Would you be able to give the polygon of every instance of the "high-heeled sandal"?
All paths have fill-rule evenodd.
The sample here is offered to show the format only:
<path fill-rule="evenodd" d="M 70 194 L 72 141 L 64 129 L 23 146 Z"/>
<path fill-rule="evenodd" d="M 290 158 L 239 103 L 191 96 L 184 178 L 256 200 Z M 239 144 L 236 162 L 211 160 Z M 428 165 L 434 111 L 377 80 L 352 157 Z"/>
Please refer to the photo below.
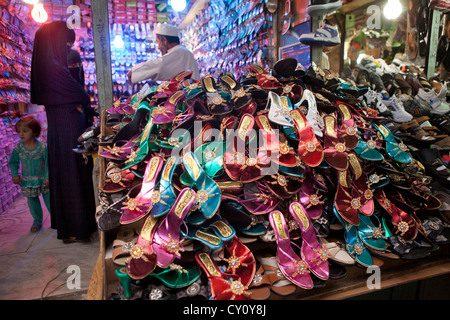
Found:
<path fill-rule="evenodd" d="M 289 146 L 288 141 L 282 135 L 275 132 L 270 124 L 268 117 L 264 114 L 260 114 L 255 117 L 255 121 L 258 126 L 263 137 L 264 146 L 267 151 L 269 158 L 276 163 L 282 166 L 289 167 L 293 167 L 297 165 L 296 153 L 294 152 L 293 148 Z"/>
<path fill-rule="evenodd" d="M 180 234 L 180 228 L 186 216 L 189 212 L 195 201 L 196 197 L 196 193 L 192 189 L 186 188 L 181 191 L 172 207 L 154 233 L 154 240 L 152 246 L 157 258 L 157 265 L 164 268 L 168 266 L 173 262 L 175 258 L 181 259 L 181 252 L 185 250 L 181 247 Z"/>
<path fill-rule="evenodd" d="M 143 130 L 142 134 L 140 136 L 138 144 L 138 148 L 130 153 L 125 161 L 125 165 L 121 168 L 124 170 L 128 169 L 141 162 L 147 155 L 149 151 L 150 147 L 149 136 L 154 126 L 154 124 L 151 117 L 150 118 Z"/>
<path fill-rule="evenodd" d="M 179 265 L 172 263 L 167 267 L 163 270 L 159 272 L 153 272 L 149 274 L 152 277 L 156 278 L 165 285 L 171 288 L 177 288 L 175 289 L 183 288 L 189 286 L 193 283 L 198 280 L 201 275 L 201 271 L 196 268 L 192 268 L 186 269 Z"/>
<path fill-rule="evenodd" d="M 277 259 L 280 270 L 289 281 L 300 287 L 307 289 L 311 289 L 313 285 L 312 279 L 306 262 L 295 253 L 291 245 L 291 241 L 289 236 L 287 224 L 284 216 L 280 211 L 276 210 L 269 214 L 269 222 L 275 234 L 277 246 Z"/>
<path fill-rule="evenodd" d="M 324 118 L 325 125 L 324 138 L 324 158 L 327 163 L 335 169 L 342 171 L 347 170 L 348 166 L 348 159 L 347 148 L 345 143 L 339 141 L 337 130 L 337 119 L 333 116 L 327 114 Z"/>
<path fill-rule="evenodd" d="M 338 130 L 338 136 L 341 141 L 343 141 L 348 149 L 353 149 L 357 147 L 359 142 L 359 137 L 357 134 L 357 130 L 349 107 L 343 102 L 337 101 L 335 104 L 340 115 L 340 126 Z"/>
<path fill-rule="evenodd" d="M 207 97 L 207 102 L 208 108 L 211 114 L 216 115 L 224 115 L 229 113 L 233 111 L 233 109 L 228 102 L 229 98 L 229 95 L 220 90 L 217 85 L 214 79 L 211 75 L 207 75 L 202 78 L 202 85 Z"/>
<path fill-rule="evenodd" d="M 385 239 L 386 239 L 385 234 L 384 236 L 385 231 L 382 227 L 381 223 L 376 215 L 368 216 L 360 215 L 360 223 L 357 228 L 359 237 L 363 242 L 366 246 L 376 250 L 382 251 L 387 249 L 387 245 Z M 373 224 L 372 218 L 378 219 L 378 227 Z"/>
<path fill-rule="evenodd" d="M 356 262 L 365 267 L 373 266 L 373 261 L 372 257 L 370 253 L 358 235 L 357 227 L 353 225 L 342 220 L 341 216 L 334 207 L 333 211 L 336 217 L 341 223 L 344 227 L 344 236 L 346 244 L 346 249 L 349 254 Z"/>
<path fill-rule="evenodd" d="M 408 147 L 398 138 L 394 136 L 391 132 L 385 125 L 372 123 L 372 124 L 381 134 L 384 138 L 385 142 L 385 148 L 386 152 L 390 157 L 399 162 L 406 163 L 410 163 L 412 160 L 412 158 L 408 152 Z"/>
<path fill-rule="evenodd" d="M 284 96 L 280 96 L 273 91 L 269 91 L 267 101 L 266 110 L 269 109 L 268 116 L 270 121 L 276 124 L 293 128 L 294 126 L 290 114 L 290 110 L 292 110 L 292 105 L 289 99 Z"/>
<path fill-rule="evenodd" d="M 258 216 L 251 213 L 245 207 L 234 201 L 224 200 L 221 205 L 222 209 L 222 216 L 237 230 L 242 234 L 254 237 L 262 235 L 266 233 L 267 229 L 266 227 Z"/>
<path fill-rule="evenodd" d="M 231 95 L 231 101 L 234 108 L 238 110 L 245 107 L 250 104 L 252 100 L 252 95 L 247 92 L 241 84 L 237 82 L 231 74 L 225 74 L 219 78 L 222 88 Z"/>
<path fill-rule="evenodd" d="M 107 178 L 105 178 L 103 187 L 102 191 L 106 193 L 114 193 L 122 191 L 129 187 L 133 183 L 135 176 L 130 170 L 125 170 L 121 171 L 113 162 L 109 162 L 107 166 L 105 174 Z"/>
<path fill-rule="evenodd" d="M 153 237 L 159 222 L 158 219 L 151 216 L 148 216 L 142 226 L 136 244 L 129 247 L 130 256 L 127 260 L 126 265 L 126 269 L 129 276 L 134 279 L 143 279 L 155 269 L 157 260 L 156 255 L 152 247 Z"/>
<path fill-rule="evenodd" d="M 298 197 L 299 201 L 307 212 L 311 219 L 319 219 L 321 215 L 324 202 L 322 200 L 322 195 L 320 194 L 318 189 L 314 190 L 314 187 L 310 176 L 308 174 L 303 181 Z"/>
<path fill-rule="evenodd" d="M 192 187 L 197 188 L 196 195 L 196 200 L 199 204 L 199 209 L 207 219 L 212 217 L 216 213 L 219 208 L 221 200 L 221 192 L 219 187 L 215 181 L 207 175 L 199 163 L 193 152 L 189 151 L 183 155 L 182 162 L 183 160 L 184 167 L 191 177 L 193 181 Z"/>
<path fill-rule="evenodd" d="M 158 156 L 154 156 L 148 163 L 146 167 L 142 184 L 138 194 L 134 197 L 130 197 L 137 186 L 130 190 L 127 196 L 127 201 L 123 203 L 126 206 L 122 208 L 123 213 L 120 219 L 120 224 L 127 224 L 135 222 L 144 217 L 149 213 L 152 208 L 152 199 L 158 176 L 164 162 L 162 158 Z"/>
<path fill-rule="evenodd" d="M 189 240 L 194 240 L 207 246 L 211 250 L 215 250 L 219 249 L 223 247 L 223 240 L 215 234 L 209 230 L 200 229 L 199 225 L 201 225 L 205 222 L 198 223 L 198 225 L 191 224 L 188 219 L 186 219 L 187 223 L 186 225 L 187 229 L 182 224 L 180 231 L 181 236 Z M 189 219 L 189 214 L 188 217 Z"/>
<path fill-rule="evenodd" d="M 297 130 L 296 135 L 299 142 L 298 147 L 298 154 L 300 158 L 303 162 L 311 167 L 317 167 L 321 163 L 324 158 L 324 152 L 323 148 L 321 144 L 315 135 L 313 129 L 309 124 L 304 114 L 299 110 L 292 110 L 290 114 L 293 120 L 296 130 Z"/>
<path fill-rule="evenodd" d="M 310 218 L 303 207 L 299 202 L 292 202 L 289 207 L 289 211 L 291 215 L 299 225 L 302 235 L 301 234 L 302 239 L 301 254 L 302 258 L 306 263 L 310 271 L 320 279 L 325 280 L 329 278 L 328 253 L 324 245 L 319 242 Z"/>
<path fill-rule="evenodd" d="M 139 145 L 136 143 L 140 140 L 139 137 L 139 133 L 127 141 L 117 141 L 111 146 L 105 146 L 102 151 L 98 155 L 104 158 L 117 161 L 125 161 L 127 157 L 131 154 L 132 151 L 136 151 Z"/>
<path fill-rule="evenodd" d="M 219 268 L 215 262 L 213 261 L 208 253 L 200 252 L 202 253 L 196 253 L 195 258 L 200 267 L 202 268 L 206 275 L 208 279 L 211 291 L 212 296 L 214 300 L 248 300 L 251 293 L 247 291 L 248 287 L 243 284 L 239 279 L 234 279 L 229 281 L 223 277 L 227 275 L 220 272 Z"/>
<path fill-rule="evenodd" d="M 147 118 L 151 111 L 152 107 L 147 101 L 143 101 L 139 106 L 133 116 L 132 120 L 119 130 L 113 139 L 113 143 L 120 141 L 127 141 L 131 139 L 140 132 L 141 127 L 144 125 Z"/>
<path fill-rule="evenodd" d="M 216 213 L 213 217 L 200 224 L 199 227 L 200 228 L 204 230 L 208 230 L 209 229 L 213 231 L 215 235 L 221 239 L 224 242 L 228 241 L 234 238 L 236 233 L 235 229 L 225 220 L 223 220 L 219 213 Z"/>
<path fill-rule="evenodd" d="M 201 82 L 193 79 L 186 79 L 181 82 L 182 88 L 185 91 L 186 95 L 186 99 L 190 100 L 198 97 L 205 94 Z"/>
<path fill-rule="evenodd" d="M 172 123 L 176 116 L 176 110 L 178 106 L 183 100 L 185 96 L 185 92 L 181 90 L 171 95 L 164 103 L 152 109 L 151 116 L 155 124 L 163 124 Z"/>
<path fill-rule="evenodd" d="M 267 175 L 262 179 L 267 188 L 276 196 L 281 199 L 287 199 L 291 197 L 299 192 L 302 186 L 303 179 L 293 176 L 284 175 L 277 172 L 275 174 Z"/>
<path fill-rule="evenodd" d="M 280 82 L 280 86 L 278 90 L 278 94 L 288 97 L 292 104 L 297 104 L 302 98 L 304 92 L 302 86 L 297 83 L 293 82 L 285 83 Z"/>
<path fill-rule="evenodd" d="M 348 176 L 346 171 L 337 171 L 338 178 L 337 189 L 335 196 L 334 203 L 335 208 L 337 213 L 347 222 L 355 226 L 359 226 L 359 215 L 358 213 L 361 206 L 361 201 L 359 196 L 354 198 L 351 193 L 351 190 L 349 184 Z"/>
<path fill-rule="evenodd" d="M 176 92 L 182 89 L 182 87 L 181 83 L 186 80 L 191 78 L 191 77 L 193 73 L 192 71 L 182 71 L 173 78 L 167 81 L 162 82 L 160 85 L 156 86 L 155 90 L 155 94 L 152 96 L 153 98 L 164 99 L 168 98 Z"/>
<path fill-rule="evenodd" d="M 208 142 L 202 145 L 195 150 L 194 153 L 198 160 L 200 160 L 203 168 L 209 177 L 214 178 L 221 176 L 224 170 L 223 164 L 224 162 L 223 160 L 225 148 L 225 142 L 221 141 L 215 141 L 211 142 Z"/>
<path fill-rule="evenodd" d="M 360 161 L 354 153 L 350 152 L 348 155 L 349 160 L 350 168 L 353 174 L 352 187 L 352 193 L 354 197 L 359 197 L 361 204 L 359 211 L 365 215 L 372 215 L 374 211 L 373 189 L 372 191 L 368 184 L 368 179 L 362 168 Z"/>
<path fill-rule="evenodd" d="M 233 180 L 240 180 L 242 174 L 241 172 L 241 168 L 245 163 L 245 152 L 247 141 L 247 137 L 249 137 L 254 125 L 255 120 L 253 116 L 249 115 L 245 115 L 241 117 L 238 125 L 236 134 L 231 137 L 227 136 L 226 139 L 227 143 L 224 155 L 224 167 L 225 171 L 229 177 Z"/>
<path fill-rule="evenodd" d="M 313 93 L 309 89 L 305 89 L 303 93 L 302 98 L 298 103 L 294 104 L 294 108 L 302 110 L 306 118 L 310 125 L 313 129 L 314 133 L 317 137 L 323 137 L 324 122 L 321 116 L 317 107 L 316 99 Z"/>
<path fill-rule="evenodd" d="M 379 151 L 379 147 L 376 140 L 374 138 L 374 134 L 370 134 L 372 129 L 366 128 L 362 128 L 363 133 L 360 134 L 365 138 L 360 138 L 357 146 L 353 150 L 359 157 L 365 160 L 374 161 L 380 161 L 384 160 L 384 156 Z"/>
<path fill-rule="evenodd" d="M 176 199 L 176 195 L 172 183 L 172 177 L 175 170 L 179 162 L 179 157 L 175 155 L 168 158 L 165 163 L 164 168 L 162 169 L 160 178 L 157 186 L 153 192 L 152 197 L 151 195 L 152 207 L 150 213 L 152 216 L 157 217 L 161 216 L 167 213 L 174 204 Z"/>
<path fill-rule="evenodd" d="M 277 89 L 280 85 L 279 81 L 273 76 L 265 71 L 261 66 L 255 64 L 251 64 L 247 67 L 256 74 L 257 81 L 257 85 L 264 89 Z"/>
<path fill-rule="evenodd" d="M 418 231 L 418 227 L 416 222 L 413 217 L 406 212 L 395 205 L 390 201 L 383 190 L 377 189 L 374 194 L 375 198 L 380 205 L 387 211 L 391 218 L 390 221 L 392 225 L 394 230 L 399 236 L 408 241 L 413 240 L 416 238 Z"/>
<path fill-rule="evenodd" d="M 252 253 L 247 246 L 242 243 L 236 235 L 229 241 L 225 242 L 224 249 L 224 258 L 221 259 L 229 264 L 228 265 L 226 271 L 236 275 L 241 281 L 244 286 L 249 286 L 255 274 L 256 270 L 256 262 L 254 257 Z"/>

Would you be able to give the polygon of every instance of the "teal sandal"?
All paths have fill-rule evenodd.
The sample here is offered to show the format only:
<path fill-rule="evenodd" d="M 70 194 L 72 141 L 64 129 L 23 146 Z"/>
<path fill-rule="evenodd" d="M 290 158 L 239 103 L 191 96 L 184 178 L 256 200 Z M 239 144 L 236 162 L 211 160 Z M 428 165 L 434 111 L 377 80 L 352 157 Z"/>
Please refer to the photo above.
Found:
<path fill-rule="evenodd" d="M 173 205 L 175 203 L 176 197 L 172 184 L 172 177 L 174 172 L 176 168 L 179 163 L 179 157 L 174 155 L 168 158 L 161 173 L 159 183 L 152 195 L 152 200 L 153 206 L 150 212 L 151 216 L 157 217 L 161 216 L 167 213 Z"/>
<path fill-rule="evenodd" d="M 206 174 L 192 150 L 184 154 L 182 158 L 185 170 L 188 172 L 193 181 L 192 187 L 197 188 L 197 197 L 196 201 L 199 205 L 199 209 L 207 219 L 211 218 L 218 210 L 221 202 L 221 190 L 214 180 Z"/>
<path fill-rule="evenodd" d="M 365 245 L 373 249 L 382 251 L 387 249 L 386 241 L 385 232 L 381 223 L 379 223 L 379 227 L 376 227 L 372 222 L 371 217 L 360 214 L 360 224 L 356 228 L 358 231 L 358 235 Z M 374 215 L 371 216 L 374 217 L 378 220 L 378 218 Z"/>
<path fill-rule="evenodd" d="M 185 269 L 180 266 L 175 264 L 171 264 L 161 272 L 154 272 L 149 275 L 155 277 L 165 285 L 171 288 L 181 288 L 186 287 L 190 285 L 196 281 L 201 275 L 200 269 Z"/>
<path fill-rule="evenodd" d="M 372 257 L 370 253 L 362 241 L 359 237 L 357 228 L 353 225 L 349 223 L 344 222 L 337 211 L 335 207 L 333 209 L 334 214 L 344 227 L 344 236 L 346 243 L 346 249 L 349 254 L 356 262 L 365 267 L 369 267 L 369 266 L 373 265 L 373 261 Z"/>
<path fill-rule="evenodd" d="M 399 162 L 405 163 L 409 163 L 412 161 L 412 157 L 408 152 L 408 147 L 398 138 L 394 136 L 391 132 L 385 125 L 381 124 L 377 124 L 373 123 L 374 128 L 376 128 L 383 137 L 385 141 L 385 148 L 388 155 L 395 160 Z"/>

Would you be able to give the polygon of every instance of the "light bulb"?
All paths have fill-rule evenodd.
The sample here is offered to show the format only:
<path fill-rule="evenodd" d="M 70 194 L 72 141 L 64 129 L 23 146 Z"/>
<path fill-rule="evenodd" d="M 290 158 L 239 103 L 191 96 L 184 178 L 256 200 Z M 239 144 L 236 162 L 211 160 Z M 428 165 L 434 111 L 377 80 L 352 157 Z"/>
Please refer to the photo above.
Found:
<path fill-rule="evenodd" d="M 31 12 L 31 15 L 33 19 L 37 22 L 42 23 L 46 22 L 48 18 L 48 15 L 43 6 L 44 5 L 40 3 L 36 3 L 33 8 Z"/>
<path fill-rule="evenodd" d="M 114 39 L 112 44 L 113 44 L 115 48 L 119 49 L 123 47 L 124 45 L 124 43 L 121 37 L 119 36 L 121 35 L 116 35 Z"/>
<path fill-rule="evenodd" d="M 385 6 L 383 12 L 386 19 L 392 20 L 397 18 L 398 17 L 399 17 L 402 12 L 402 6 L 399 0 L 388 0 L 388 1 Z"/>
<path fill-rule="evenodd" d="M 179 11 L 177 12 L 183 11 L 186 7 L 186 0 L 172 0 L 171 2 L 170 0 L 170 5 L 174 11 Z"/>
<path fill-rule="evenodd" d="M 39 1 L 37 0 L 24 0 L 22 1 L 28 4 L 33 4 L 33 5 L 37 3 Z"/>

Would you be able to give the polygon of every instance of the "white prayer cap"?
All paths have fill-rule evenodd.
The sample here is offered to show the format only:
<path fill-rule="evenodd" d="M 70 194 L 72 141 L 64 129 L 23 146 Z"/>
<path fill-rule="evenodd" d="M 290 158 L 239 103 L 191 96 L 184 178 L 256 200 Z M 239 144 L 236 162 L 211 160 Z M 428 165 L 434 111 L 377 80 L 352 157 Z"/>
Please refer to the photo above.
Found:
<path fill-rule="evenodd" d="M 161 24 L 159 22 L 156 26 L 155 33 L 158 35 L 168 36 L 179 37 L 179 29 L 176 27 L 172 25 L 168 24 Z"/>

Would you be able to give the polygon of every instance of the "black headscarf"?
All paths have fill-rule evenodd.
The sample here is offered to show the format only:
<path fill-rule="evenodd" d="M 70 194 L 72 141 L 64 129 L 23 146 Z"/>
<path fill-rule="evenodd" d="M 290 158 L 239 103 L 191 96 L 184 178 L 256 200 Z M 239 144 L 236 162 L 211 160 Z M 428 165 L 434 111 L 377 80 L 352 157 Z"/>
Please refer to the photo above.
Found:
<path fill-rule="evenodd" d="M 37 31 L 35 35 L 33 50 L 31 70 L 31 103 L 43 105 L 78 104 L 84 105 L 89 103 L 90 99 L 83 86 L 71 76 L 68 66 L 68 55 L 70 47 L 67 46 L 67 42 L 70 42 L 71 34 L 66 22 L 62 21 L 53 21 L 42 25 Z"/>

